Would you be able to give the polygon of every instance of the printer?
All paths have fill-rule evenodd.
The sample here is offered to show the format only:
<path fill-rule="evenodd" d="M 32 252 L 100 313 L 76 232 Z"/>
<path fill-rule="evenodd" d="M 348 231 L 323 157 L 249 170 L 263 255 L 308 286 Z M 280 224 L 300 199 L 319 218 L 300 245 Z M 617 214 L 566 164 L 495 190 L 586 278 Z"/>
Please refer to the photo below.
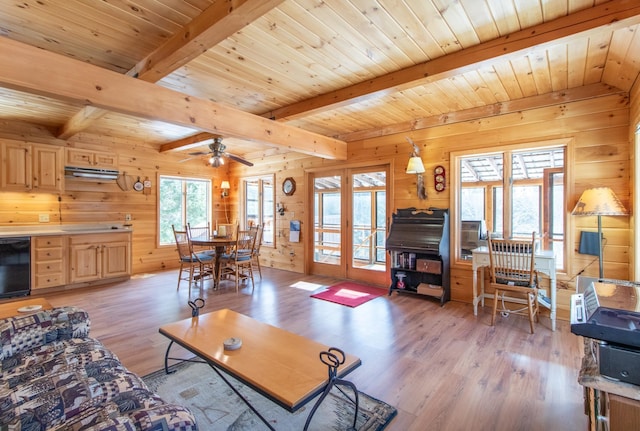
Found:
<path fill-rule="evenodd" d="M 575 294 L 571 298 L 571 332 L 575 334 L 594 340 L 597 348 L 596 360 L 602 376 L 633 384 L 640 385 L 640 283 L 621 280 L 603 279 L 579 276 Z"/>

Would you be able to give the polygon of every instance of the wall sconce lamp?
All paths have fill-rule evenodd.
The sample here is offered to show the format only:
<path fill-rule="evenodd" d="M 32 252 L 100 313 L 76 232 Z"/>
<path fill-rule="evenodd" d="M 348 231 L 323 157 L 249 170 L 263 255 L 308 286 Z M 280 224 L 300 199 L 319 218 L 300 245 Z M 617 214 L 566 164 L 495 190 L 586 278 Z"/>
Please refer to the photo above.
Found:
<path fill-rule="evenodd" d="M 419 149 L 411 139 L 407 137 L 407 141 L 413 146 L 413 151 L 410 156 L 406 169 L 406 173 L 411 174 L 417 174 L 417 192 L 418 198 L 422 200 L 427 198 L 426 191 L 424 184 L 424 179 L 422 174 L 426 171 L 425 170 L 422 160 L 419 155 Z"/>
<path fill-rule="evenodd" d="M 571 214 L 578 216 L 597 216 L 598 238 L 599 277 L 599 279 L 603 279 L 603 258 L 602 229 L 601 216 L 619 216 L 628 214 L 626 209 L 619 200 L 612 190 L 608 187 L 598 187 L 585 190 L 582 194 Z"/>
<path fill-rule="evenodd" d="M 283 203 L 276 203 L 276 211 L 282 216 L 283 216 L 285 212 L 285 208 Z"/>
<path fill-rule="evenodd" d="M 222 190 L 221 195 L 222 198 L 228 197 L 229 195 L 230 184 L 229 181 L 222 181 L 221 186 L 220 186 Z"/>

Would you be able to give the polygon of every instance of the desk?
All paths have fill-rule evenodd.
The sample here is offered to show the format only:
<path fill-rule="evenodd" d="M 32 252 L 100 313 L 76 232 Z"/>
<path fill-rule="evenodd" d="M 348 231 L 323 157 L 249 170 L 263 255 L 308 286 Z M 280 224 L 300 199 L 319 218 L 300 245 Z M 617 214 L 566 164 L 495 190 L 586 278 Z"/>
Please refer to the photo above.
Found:
<path fill-rule="evenodd" d="M 473 289 L 473 297 L 474 315 L 477 315 L 477 310 L 479 301 L 484 308 L 484 301 L 485 297 L 493 298 L 493 295 L 484 293 L 484 268 L 490 266 L 489 252 L 488 247 L 480 247 L 472 250 Z M 551 328 L 554 332 L 556 328 L 556 270 L 555 257 L 552 251 L 537 251 L 534 257 L 535 261 L 535 270 L 546 274 L 550 279 L 550 297 L 551 303 L 548 307 L 544 302 L 538 301 L 543 306 L 550 309 Z M 478 294 L 477 283 L 477 273 L 479 268 L 481 271 L 481 285 L 480 294 Z"/>
<path fill-rule="evenodd" d="M 214 278 L 214 289 L 217 289 L 219 284 L 220 270 L 220 266 L 221 262 L 220 257 L 224 252 L 226 247 L 236 244 L 236 240 L 232 238 L 220 238 L 212 237 L 207 239 L 199 238 L 193 238 L 191 241 L 193 245 L 198 246 L 202 246 L 211 247 L 215 248 L 214 267 L 215 271 Z"/>

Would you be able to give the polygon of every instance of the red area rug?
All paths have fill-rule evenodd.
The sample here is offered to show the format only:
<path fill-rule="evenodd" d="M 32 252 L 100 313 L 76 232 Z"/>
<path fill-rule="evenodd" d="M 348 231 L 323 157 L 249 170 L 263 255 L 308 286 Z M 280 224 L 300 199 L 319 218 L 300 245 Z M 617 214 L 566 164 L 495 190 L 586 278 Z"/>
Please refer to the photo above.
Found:
<path fill-rule="evenodd" d="M 342 282 L 329 287 L 324 291 L 311 295 L 311 297 L 351 307 L 356 307 L 387 293 L 385 289 L 368 286 L 350 282 Z"/>

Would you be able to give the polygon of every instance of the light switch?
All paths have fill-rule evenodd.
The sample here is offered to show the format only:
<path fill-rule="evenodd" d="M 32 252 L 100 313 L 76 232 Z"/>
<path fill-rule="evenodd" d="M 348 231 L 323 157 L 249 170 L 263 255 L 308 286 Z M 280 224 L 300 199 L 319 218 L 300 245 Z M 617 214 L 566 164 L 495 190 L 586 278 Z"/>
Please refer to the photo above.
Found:
<path fill-rule="evenodd" d="M 48 214 L 39 214 L 39 222 L 44 223 L 48 223 L 50 221 L 49 216 Z"/>

